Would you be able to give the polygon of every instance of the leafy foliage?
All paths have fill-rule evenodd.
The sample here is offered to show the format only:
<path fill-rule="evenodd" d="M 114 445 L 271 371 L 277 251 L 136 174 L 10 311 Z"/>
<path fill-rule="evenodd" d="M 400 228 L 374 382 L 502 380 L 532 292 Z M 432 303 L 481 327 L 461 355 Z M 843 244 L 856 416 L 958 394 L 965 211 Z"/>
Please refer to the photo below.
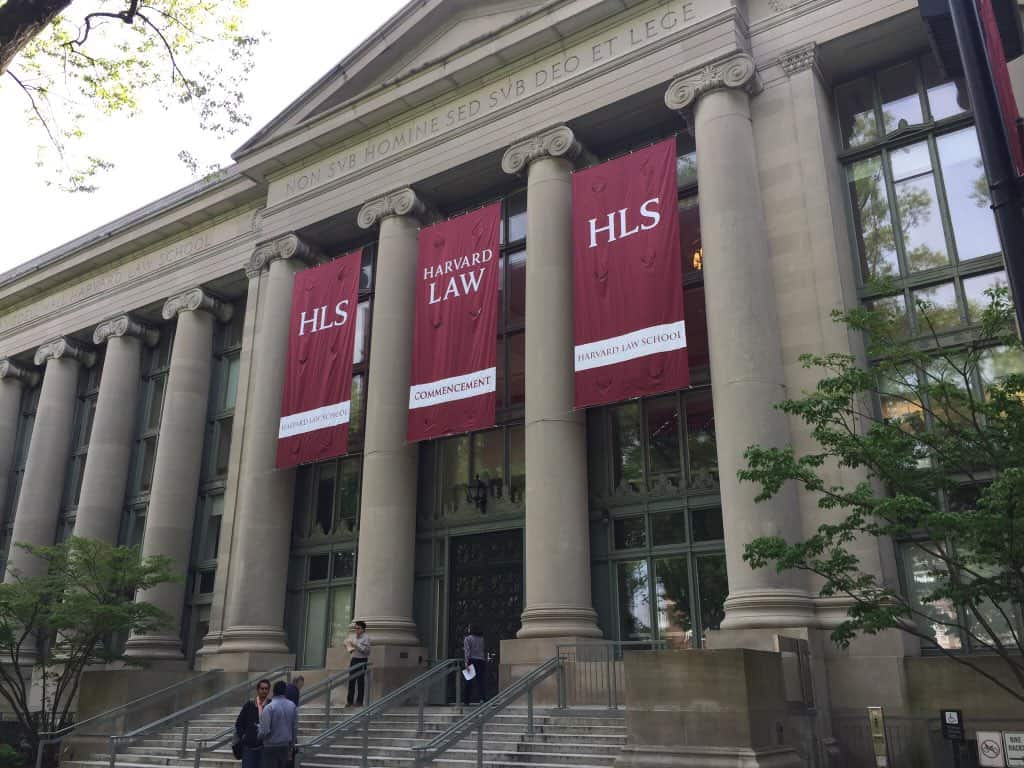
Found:
<path fill-rule="evenodd" d="M 816 495 L 824 521 L 807 540 L 790 542 L 777 537 L 759 538 L 747 545 L 744 557 L 755 569 L 774 563 L 779 572 L 796 568 L 821 578 L 820 595 L 849 599 L 848 617 L 832 634 L 833 641 L 845 648 L 858 633 L 874 634 L 896 628 L 920 638 L 925 646 L 940 650 L 1024 702 L 1024 655 L 1018 612 L 1024 595 L 1024 374 L 1004 364 L 1021 352 L 1005 287 L 990 290 L 990 304 L 983 314 L 979 343 L 953 349 L 940 349 L 935 331 L 926 345 L 901 338 L 893 314 L 860 308 L 834 318 L 865 334 L 870 368 L 849 354 L 803 355 L 803 365 L 823 372 L 814 392 L 778 404 L 779 409 L 807 424 L 819 450 L 800 456 L 791 448 L 749 447 L 740 479 L 760 484 L 759 500 L 770 498 L 791 481 Z M 928 584 L 924 594 L 906 594 L 862 566 L 852 545 L 865 536 L 901 540 L 920 583 Z M 993 675 L 955 647 L 962 641 L 1000 657 L 1008 674 Z M 850 488 L 828 480 L 833 467 L 858 470 L 864 479 Z M 931 328 L 928 305 L 920 304 L 919 313 Z"/>
<path fill-rule="evenodd" d="M 86 138 L 90 117 L 123 113 L 134 117 L 151 100 L 166 108 L 174 104 L 191 104 L 203 129 L 217 136 L 231 135 L 249 123 L 242 86 L 253 65 L 253 52 L 263 36 L 243 32 L 242 15 L 249 0 L 77 0 L 51 0 L 37 4 L 21 0 L 0 3 L 0 70 L 26 94 L 28 118 L 42 130 L 47 140 L 39 146 L 38 165 L 50 168 L 55 152 L 58 183 L 67 191 L 94 191 L 96 173 L 111 168 L 111 162 L 93 154 L 72 152 L 72 144 Z M 196 172 L 200 161 L 184 149 L 178 155 Z"/>
<path fill-rule="evenodd" d="M 41 733 L 58 731 L 70 724 L 70 708 L 76 697 L 82 673 L 90 665 L 124 660 L 123 650 L 115 638 L 154 631 L 165 626 L 169 618 L 153 605 L 135 599 L 135 593 L 174 579 L 169 558 L 155 557 L 140 559 L 137 548 L 116 547 L 94 540 L 74 537 L 55 546 L 18 545 L 46 563 L 43 575 L 29 577 L 12 570 L 13 580 L 0 585 L 0 659 L 0 695 L 12 709 L 26 734 L 34 754 Z M 34 680 L 39 689 L 41 707 L 34 706 L 30 694 Z"/>

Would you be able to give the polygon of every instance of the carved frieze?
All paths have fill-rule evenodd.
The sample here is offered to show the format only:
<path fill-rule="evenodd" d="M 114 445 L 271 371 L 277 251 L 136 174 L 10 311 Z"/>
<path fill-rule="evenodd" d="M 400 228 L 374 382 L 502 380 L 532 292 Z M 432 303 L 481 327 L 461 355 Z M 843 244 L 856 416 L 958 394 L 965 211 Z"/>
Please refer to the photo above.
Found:
<path fill-rule="evenodd" d="M 510 146 L 503 155 L 501 165 L 504 172 L 509 174 L 518 175 L 525 172 L 531 162 L 542 157 L 563 157 L 568 160 L 572 160 L 583 154 L 583 147 L 576 139 L 571 129 L 563 125 L 537 134 Z"/>
<path fill-rule="evenodd" d="M 204 311 L 211 314 L 222 323 L 230 320 L 233 310 L 231 305 L 221 301 L 200 288 L 193 288 L 170 298 L 166 301 L 162 309 L 162 315 L 165 320 L 171 320 L 181 313 L 188 311 Z"/>
<path fill-rule="evenodd" d="M 104 343 L 111 337 L 133 336 L 140 339 L 148 346 L 154 346 L 159 338 L 159 332 L 155 329 L 138 321 L 127 314 L 123 314 L 103 321 L 97 326 L 93 334 L 93 342 L 98 345 Z"/>
<path fill-rule="evenodd" d="M 788 77 L 810 68 L 817 68 L 818 64 L 817 57 L 817 47 L 814 41 L 784 52 L 777 61 Z"/>
<path fill-rule="evenodd" d="M 91 367 L 95 361 L 95 353 L 83 345 L 66 337 L 59 337 L 38 347 L 34 356 L 35 365 L 42 366 L 52 359 L 60 359 L 65 358 L 75 360 L 87 367 Z"/>
<path fill-rule="evenodd" d="M 368 229 L 379 223 L 382 219 L 388 216 L 412 216 L 421 220 L 427 215 L 427 207 L 412 188 L 406 187 L 385 194 L 364 204 L 358 213 L 357 222 L 361 228 Z"/>
<path fill-rule="evenodd" d="M 755 64 L 751 56 L 745 53 L 738 53 L 717 62 L 713 62 L 693 71 L 677 77 L 669 86 L 665 95 L 665 103 L 672 110 L 681 111 L 693 107 L 700 96 L 714 90 L 733 88 L 743 89 L 752 95 L 760 91 L 760 83 Z"/>
<path fill-rule="evenodd" d="M 39 380 L 39 374 L 23 366 L 8 358 L 0 359 L 0 380 L 11 379 L 16 380 L 29 387 L 35 386 Z"/>

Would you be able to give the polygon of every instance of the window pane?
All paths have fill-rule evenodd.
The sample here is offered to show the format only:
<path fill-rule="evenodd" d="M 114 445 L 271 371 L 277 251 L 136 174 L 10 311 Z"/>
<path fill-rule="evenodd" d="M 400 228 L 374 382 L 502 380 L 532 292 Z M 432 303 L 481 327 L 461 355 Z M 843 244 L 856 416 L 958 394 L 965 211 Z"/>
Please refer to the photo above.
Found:
<path fill-rule="evenodd" d="M 525 493 L 525 431 L 522 426 L 509 428 L 510 451 L 509 468 L 510 502 L 518 504 L 523 501 Z"/>
<path fill-rule="evenodd" d="M 235 407 L 240 361 L 238 356 L 233 356 L 226 359 L 226 363 L 227 369 L 223 395 L 221 406 L 222 410 L 229 410 Z"/>
<path fill-rule="evenodd" d="M 199 561 L 217 560 L 221 524 L 223 512 L 224 498 L 221 494 L 213 497 L 208 497 L 205 502 L 207 519 L 204 538 L 200 545 Z"/>
<path fill-rule="evenodd" d="M 316 498 L 314 534 L 331 534 L 333 521 L 333 508 L 337 465 L 333 462 L 328 462 L 319 467 Z"/>
<path fill-rule="evenodd" d="M 945 266 L 949 261 L 933 175 L 929 174 L 910 180 L 899 182 L 894 185 L 908 271 L 915 272 Z"/>
<path fill-rule="evenodd" d="M 1006 275 L 1004 271 L 998 271 L 963 279 L 963 283 L 968 321 L 973 323 L 981 321 L 983 312 L 991 303 L 990 297 L 986 295 L 986 291 L 998 287 L 1007 287 Z"/>
<path fill-rule="evenodd" d="M 891 133 L 910 126 L 922 123 L 923 119 L 920 99 L 917 89 L 916 67 L 913 62 L 907 62 L 883 71 L 878 76 L 885 133 Z"/>
<path fill-rule="evenodd" d="M 677 174 L 677 187 L 682 188 L 696 183 L 697 175 L 697 158 L 695 150 L 687 153 L 679 155 L 676 162 Z"/>
<path fill-rule="evenodd" d="M 638 560 L 617 563 L 617 571 L 620 629 L 620 639 L 625 641 L 634 640 L 651 640 L 651 612 L 647 560 Z"/>
<path fill-rule="evenodd" d="M 686 416 L 686 433 L 688 456 L 688 488 L 693 489 L 712 489 L 718 487 L 718 467 L 714 415 L 711 391 L 703 391 L 687 395 L 685 400 Z"/>
<path fill-rule="evenodd" d="M 938 153 L 942 169 L 950 217 L 959 260 L 964 261 L 992 253 L 997 253 L 1001 250 L 993 214 L 991 210 L 987 180 L 980 155 L 975 128 L 970 127 L 937 138 Z"/>
<path fill-rule="evenodd" d="M 642 516 L 618 519 L 614 520 L 614 545 L 616 549 L 628 549 L 646 546 L 646 537 L 645 522 Z"/>
<path fill-rule="evenodd" d="M 508 345 L 509 373 L 508 377 L 509 391 L 509 405 L 519 405 L 525 403 L 525 333 L 518 333 L 507 337 Z"/>
<path fill-rule="evenodd" d="M 356 314 L 356 326 L 353 359 L 354 364 L 359 364 L 364 362 L 366 358 L 367 340 L 370 316 L 370 301 L 363 301 L 358 303 Z"/>
<path fill-rule="evenodd" d="M 340 475 L 337 488 L 339 498 L 338 509 L 339 524 L 335 528 L 336 533 L 344 534 L 353 532 L 357 525 L 359 506 L 360 461 L 358 457 L 341 459 L 339 465 Z"/>
<path fill-rule="evenodd" d="M 690 196 L 679 201 L 680 235 L 680 243 L 683 262 L 684 277 L 689 274 L 699 274 L 703 269 L 703 253 L 701 236 L 698 197 Z"/>
<path fill-rule="evenodd" d="M 352 619 L 352 587 L 344 586 L 331 589 L 332 612 L 331 625 L 330 646 L 335 647 L 342 646 L 347 636 Z"/>
<path fill-rule="evenodd" d="M 162 375 L 151 380 L 151 393 L 148 414 L 146 420 L 147 429 L 152 430 L 158 429 L 160 425 L 163 397 L 166 380 L 166 376 Z"/>
<path fill-rule="evenodd" d="M 369 248 L 364 248 L 362 252 L 361 261 L 361 270 L 359 288 L 360 291 L 369 290 L 373 284 L 374 263 L 373 256 L 373 249 Z"/>
<path fill-rule="evenodd" d="M 473 475 L 486 485 L 488 499 L 497 499 L 502 497 L 504 492 L 505 470 L 505 455 L 504 430 L 499 429 L 482 432 L 478 432 L 473 435 Z"/>
<path fill-rule="evenodd" d="M 939 646 L 948 650 L 961 649 L 962 642 L 958 628 L 946 625 L 958 623 L 958 615 L 955 607 L 949 599 L 929 600 L 929 595 L 938 588 L 944 578 L 945 569 L 941 560 L 924 551 L 917 544 L 909 543 L 902 545 L 902 557 L 908 597 L 912 607 L 918 614 L 914 617 L 922 631 L 934 638 Z M 937 546 L 933 543 L 928 543 L 929 548 Z"/>
<path fill-rule="evenodd" d="M 310 556 L 308 562 L 308 581 L 321 581 L 329 579 L 330 555 L 326 554 Z"/>
<path fill-rule="evenodd" d="M 508 220 L 508 237 L 506 242 L 513 242 L 525 238 L 527 233 L 526 192 L 521 192 L 510 197 L 507 202 Z"/>
<path fill-rule="evenodd" d="M 988 349 L 980 357 L 978 366 L 984 392 L 987 398 L 991 386 L 1000 379 L 1012 374 L 1024 374 L 1024 356 L 1020 348 L 1011 346 L 1001 346 Z"/>
<path fill-rule="evenodd" d="M 328 603 L 328 593 L 326 589 L 307 592 L 307 606 L 302 663 L 307 666 L 321 667 L 325 661 Z"/>
<path fill-rule="evenodd" d="M 969 104 L 967 92 L 962 80 L 950 81 L 941 74 L 939 67 L 933 56 L 929 54 L 922 58 L 922 72 L 932 118 L 937 121 L 967 111 Z"/>
<path fill-rule="evenodd" d="M 932 330 L 939 332 L 958 326 L 960 322 L 960 314 L 954 286 L 952 282 L 913 291 L 912 295 L 918 320 L 918 329 L 920 334 L 929 334 Z M 927 305 L 923 311 L 917 306 L 919 302 L 923 302 Z"/>
<path fill-rule="evenodd" d="M 724 603 L 728 593 L 728 585 L 725 555 L 710 555 L 697 557 L 697 574 L 702 638 L 706 638 L 708 631 L 719 629 L 725 614 Z"/>
<path fill-rule="evenodd" d="M 199 579 L 198 592 L 201 594 L 209 594 L 214 591 L 215 581 L 215 571 L 210 570 L 200 572 Z"/>
<path fill-rule="evenodd" d="M 340 551 L 333 554 L 333 573 L 332 578 L 336 579 L 345 578 L 350 578 L 354 575 L 355 563 L 354 552 L 350 551 Z"/>
<path fill-rule="evenodd" d="M 916 372 L 909 370 L 894 370 L 879 378 L 878 386 L 881 415 L 887 421 L 898 421 L 902 423 L 904 430 L 914 433 L 920 432 L 924 427 L 922 408 L 916 391 L 918 378 Z"/>
<path fill-rule="evenodd" d="M 691 518 L 693 537 L 694 542 L 724 540 L 724 529 L 721 508 L 709 508 L 707 509 L 695 509 L 691 511 Z"/>
<path fill-rule="evenodd" d="M 469 478 L 469 436 L 461 436 L 440 441 L 440 470 L 441 500 L 443 515 L 453 515 L 461 506 L 466 504 L 466 488 Z"/>
<path fill-rule="evenodd" d="M 362 375 L 353 376 L 350 395 L 350 411 L 349 436 L 351 440 L 361 439 L 364 425 L 365 405 L 365 377 Z"/>
<path fill-rule="evenodd" d="M 843 139 L 845 146 L 852 147 L 871 142 L 879 136 L 873 104 L 872 84 L 869 78 L 863 78 L 836 88 L 836 97 Z"/>
<path fill-rule="evenodd" d="M 217 476 L 221 477 L 227 474 L 230 452 L 231 440 L 233 424 L 233 417 L 229 416 L 220 420 L 217 425 L 217 444 L 215 458 L 215 465 L 214 469 Z"/>
<path fill-rule="evenodd" d="M 646 400 L 644 404 L 645 408 L 649 468 L 651 473 L 678 472 L 681 466 L 679 447 L 679 421 L 678 404 L 676 395 L 669 395 Z"/>
<path fill-rule="evenodd" d="M 703 285 L 684 289 L 684 315 L 687 340 L 688 362 L 691 386 L 698 386 L 710 383 L 709 365 L 710 361 L 707 328 L 705 294 Z"/>
<path fill-rule="evenodd" d="M 90 440 L 92 427 L 94 419 L 96 406 L 96 398 L 90 398 L 83 401 L 81 405 L 82 409 L 82 415 L 78 443 L 78 448 L 84 448 L 88 446 Z"/>
<path fill-rule="evenodd" d="M 847 170 L 850 195 L 853 206 L 853 218 L 864 281 L 899 276 L 899 269 L 887 193 L 880 158 L 872 157 L 852 164 Z"/>
<path fill-rule="evenodd" d="M 690 592 L 688 562 L 687 556 L 677 557 L 654 560 L 657 595 L 658 625 L 659 639 L 666 641 L 670 648 L 684 649 L 693 648 L 693 631 L 690 606 Z"/>
<path fill-rule="evenodd" d="M 655 546 L 682 543 L 686 542 L 686 527 L 685 512 L 681 511 L 656 513 L 650 516 L 653 545 Z"/>
<path fill-rule="evenodd" d="M 152 485 L 153 473 L 154 471 L 157 442 L 157 437 L 151 437 L 143 440 L 141 444 L 142 458 L 138 490 L 141 492 L 149 491 Z"/>
<path fill-rule="evenodd" d="M 509 292 L 508 301 L 508 307 L 507 326 L 518 326 L 525 323 L 525 287 L 526 275 L 525 271 L 527 255 L 527 251 L 518 251 L 508 254 L 505 260 L 505 270 L 507 275 Z"/>
<path fill-rule="evenodd" d="M 895 334 L 899 337 L 908 337 L 911 333 L 909 315 L 907 311 L 905 298 L 903 294 L 897 294 L 892 296 L 882 297 L 866 302 L 867 308 L 887 314 L 893 321 Z"/>
<path fill-rule="evenodd" d="M 639 491 L 643 480 L 642 449 L 640 430 L 640 404 L 636 401 L 612 407 L 612 453 L 614 465 L 614 487 L 616 492 Z"/>

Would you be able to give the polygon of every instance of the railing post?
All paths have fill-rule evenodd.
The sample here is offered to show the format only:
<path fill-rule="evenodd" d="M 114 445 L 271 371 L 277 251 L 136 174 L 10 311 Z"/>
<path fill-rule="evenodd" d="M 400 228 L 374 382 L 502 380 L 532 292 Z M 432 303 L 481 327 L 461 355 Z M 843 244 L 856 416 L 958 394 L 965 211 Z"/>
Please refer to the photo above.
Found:
<path fill-rule="evenodd" d="M 365 694 L 364 698 L 365 706 L 369 706 L 373 702 L 372 687 L 372 672 L 368 663 L 362 667 L 365 689 Z"/>
<path fill-rule="evenodd" d="M 187 748 L 187 743 L 189 728 L 189 720 L 184 721 L 182 737 L 180 753 L 182 757 L 186 754 Z"/>
<path fill-rule="evenodd" d="M 454 682 L 455 688 L 456 706 L 461 707 L 462 703 L 463 680 L 462 675 L 462 670 L 459 665 L 455 665 L 455 671 Z"/>
<path fill-rule="evenodd" d="M 109 740 L 109 768 L 115 768 L 116 764 L 116 758 L 117 742 L 113 736 Z"/>
<path fill-rule="evenodd" d="M 533 694 L 533 688 L 531 687 L 527 692 L 527 712 L 528 718 L 527 729 L 527 733 L 532 736 L 534 733 L 534 717 Z"/>
<path fill-rule="evenodd" d="M 567 705 L 566 698 L 566 671 L 565 664 L 560 662 L 558 666 L 557 680 L 558 700 L 558 707 L 561 709 L 565 709 Z"/>
<path fill-rule="evenodd" d="M 35 768 L 41 768 L 42 764 L 43 756 L 43 752 L 45 748 L 45 742 L 41 741 L 38 743 L 36 757 Z"/>
<path fill-rule="evenodd" d="M 484 723 L 483 719 L 481 719 L 478 732 L 477 747 L 477 764 L 478 768 L 483 768 Z"/>
<path fill-rule="evenodd" d="M 608 667 L 609 681 L 609 708 L 617 710 L 618 706 L 617 697 L 617 677 L 615 665 L 617 661 L 616 656 L 615 647 L 612 643 L 606 646 L 609 659 Z M 625 650 L 623 645 L 623 664 Z"/>
<path fill-rule="evenodd" d="M 194 768 L 200 768 L 201 756 L 202 751 L 204 746 L 204 741 L 201 740 L 197 742 L 193 763 Z"/>
<path fill-rule="evenodd" d="M 417 735 L 421 735 L 424 731 L 424 710 L 425 706 L 423 688 L 422 686 L 418 689 L 417 702 Z"/>
<path fill-rule="evenodd" d="M 369 736 L 369 718 L 364 719 L 363 735 L 363 739 L 361 761 L 362 768 L 368 768 L 368 752 L 369 746 L 368 742 Z"/>

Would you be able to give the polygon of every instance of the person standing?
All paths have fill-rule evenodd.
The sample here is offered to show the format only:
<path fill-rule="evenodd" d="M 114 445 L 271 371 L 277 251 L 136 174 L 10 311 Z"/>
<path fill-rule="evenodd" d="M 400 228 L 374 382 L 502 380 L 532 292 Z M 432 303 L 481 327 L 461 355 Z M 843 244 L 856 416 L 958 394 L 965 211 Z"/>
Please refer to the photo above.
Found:
<path fill-rule="evenodd" d="M 467 634 L 464 638 L 463 645 L 466 671 L 472 666 L 475 674 L 472 678 L 466 681 L 465 692 L 465 700 L 468 705 L 474 703 L 474 693 L 481 704 L 486 700 L 486 654 L 484 636 L 476 624 L 470 626 Z"/>
<path fill-rule="evenodd" d="M 371 650 L 371 643 L 366 631 L 366 623 L 361 620 L 355 622 L 354 629 L 354 636 L 346 639 L 346 647 L 351 654 L 350 671 L 347 699 L 347 706 L 362 706 L 364 701 L 366 669 Z"/>
<path fill-rule="evenodd" d="M 261 768 L 285 768 L 292 759 L 293 749 L 298 740 L 298 724 L 297 707 L 286 697 L 287 685 L 282 679 L 274 683 L 272 700 L 263 708 L 259 723 L 259 734 L 263 747 L 262 763 Z"/>
<path fill-rule="evenodd" d="M 292 681 L 288 683 L 286 691 L 286 697 L 298 708 L 300 701 L 300 694 L 304 684 L 304 676 L 298 674 Z"/>
<path fill-rule="evenodd" d="M 269 680 L 264 679 L 257 682 L 256 690 L 256 698 L 246 701 L 236 719 L 235 728 L 236 742 L 242 751 L 234 753 L 241 758 L 243 768 L 261 768 L 261 757 L 262 753 L 259 736 L 259 725 L 262 712 L 265 707 L 271 688 Z"/>

